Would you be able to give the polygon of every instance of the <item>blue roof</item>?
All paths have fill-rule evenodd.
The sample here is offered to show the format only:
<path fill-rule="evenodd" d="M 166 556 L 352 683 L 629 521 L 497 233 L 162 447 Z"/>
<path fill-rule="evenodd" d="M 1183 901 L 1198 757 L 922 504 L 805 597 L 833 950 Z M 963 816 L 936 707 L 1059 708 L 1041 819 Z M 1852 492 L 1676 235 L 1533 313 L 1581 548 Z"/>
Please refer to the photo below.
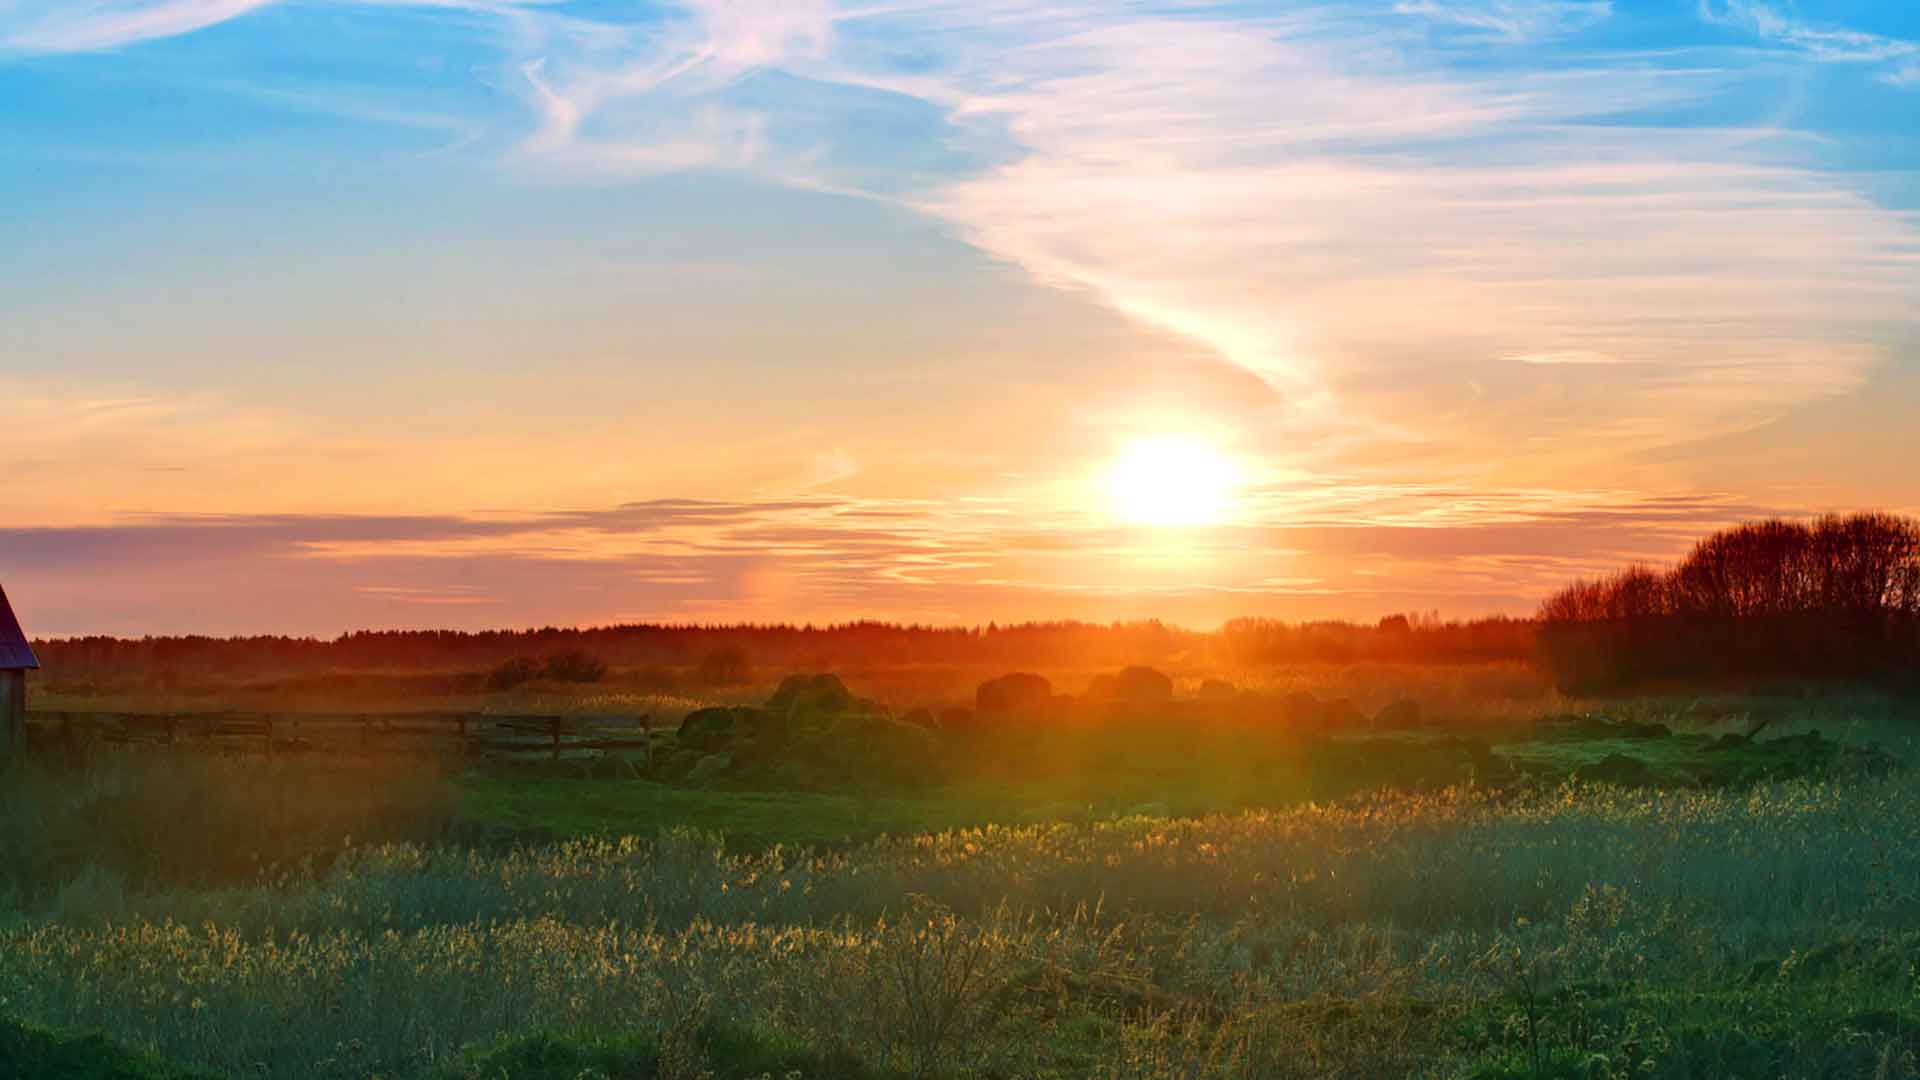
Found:
<path fill-rule="evenodd" d="M 4 588 L 0 588 L 0 670 L 39 669 L 40 665 L 5 595 Z"/>

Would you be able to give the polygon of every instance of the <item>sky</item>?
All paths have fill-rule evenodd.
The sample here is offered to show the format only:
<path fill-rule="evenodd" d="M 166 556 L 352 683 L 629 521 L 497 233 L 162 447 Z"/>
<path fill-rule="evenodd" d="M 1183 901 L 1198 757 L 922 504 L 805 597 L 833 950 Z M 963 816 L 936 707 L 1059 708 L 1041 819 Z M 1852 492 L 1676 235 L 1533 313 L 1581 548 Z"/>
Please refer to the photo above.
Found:
<path fill-rule="evenodd" d="M 1628 562 L 1671 560 L 1711 529 L 1757 517 L 1920 506 L 1920 8 L 1906 0 L 1343 0 L 1289 3 L 1027 0 L 0 0 L 0 579 L 31 633 L 336 633 L 362 627 L 493 627 L 650 621 L 1160 619 L 1203 628 L 1233 616 L 1370 619 L 1397 611 L 1527 615 L 1554 586 Z"/>

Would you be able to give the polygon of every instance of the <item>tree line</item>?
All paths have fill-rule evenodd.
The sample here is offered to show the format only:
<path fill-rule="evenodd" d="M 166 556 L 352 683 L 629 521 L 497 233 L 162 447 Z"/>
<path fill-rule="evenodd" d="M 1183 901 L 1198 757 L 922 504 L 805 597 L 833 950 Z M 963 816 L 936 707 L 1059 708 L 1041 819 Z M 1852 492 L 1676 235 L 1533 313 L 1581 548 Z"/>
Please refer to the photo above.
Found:
<path fill-rule="evenodd" d="M 51 679 L 152 674 L 257 678 L 347 672 L 485 672 L 561 655 L 587 654 L 618 670 L 663 669 L 687 672 L 709 682 L 739 682 L 752 672 L 825 671 L 848 665 L 977 665 L 1013 668 L 1174 664 L 1186 660 L 1246 668 L 1309 662 L 1390 662 L 1443 663 L 1527 660 L 1532 647 L 1532 622 L 1507 618 L 1447 623 L 1434 616 L 1400 616 L 1365 624 L 1344 622 L 1289 623 L 1265 619 L 1237 619 L 1214 631 L 1188 630 L 1153 620 L 1101 624 L 1071 621 L 947 628 L 868 621 L 821 626 L 777 624 L 707 625 L 638 624 L 601 627 L 482 631 L 359 631 L 328 639 L 275 636 L 74 637 L 36 642 L 36 649 Z"/>
<path fill-rule="evenodd" d="M 1541 659 L 1565 689 L 1598 689 L 1652 680 L 1702 677 L 1913 678 L 1920 665 L 1920 520 L 1887 513 L 1863 513 L 1802 522 L 1774 519 L 1723 530 L 1700 542 L 1679 564 L 1664 570 L 1639 565 L 1599 580 L 1577 582 L 1549 598 L 1540 608 L 1538 642 Z"/>

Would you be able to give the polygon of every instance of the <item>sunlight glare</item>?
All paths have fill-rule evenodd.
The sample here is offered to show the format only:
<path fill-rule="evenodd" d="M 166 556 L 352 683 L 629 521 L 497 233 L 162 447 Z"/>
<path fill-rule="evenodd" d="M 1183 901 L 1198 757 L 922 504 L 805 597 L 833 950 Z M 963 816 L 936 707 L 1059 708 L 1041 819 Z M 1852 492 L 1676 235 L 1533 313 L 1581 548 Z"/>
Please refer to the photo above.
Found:
<path fill-rule="evenodd" d="M 1107 486 L 1116 514 L 1128 523 L 1157 526 L 1197 526 L 1217 523 L 1227 515 L 1241 481 L 1240 470 L 1228 456 L 1202 440 L 1183 436 L 1158 436 L 1133 439 L 1123 447 L 1108 469 Z"/>

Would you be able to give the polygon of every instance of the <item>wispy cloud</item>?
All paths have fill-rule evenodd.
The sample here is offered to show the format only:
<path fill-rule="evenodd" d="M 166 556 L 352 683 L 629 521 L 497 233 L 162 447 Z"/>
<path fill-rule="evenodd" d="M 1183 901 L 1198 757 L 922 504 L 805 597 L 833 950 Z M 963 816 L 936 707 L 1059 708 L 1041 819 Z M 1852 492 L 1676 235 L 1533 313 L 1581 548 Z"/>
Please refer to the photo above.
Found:
<path fill-rule="evenodd" d="M 696 0 L 627 17 L 503 0 L 443 0 L 442 5 L 497 15 L 532 123 L 514 159 L 548 175 L 637 176 L 699 168 L 747 170 L 782 183 L 900 201 L 1045 284 L 1090 295 L 1150 329 L 1187 341 L 1266 385 L 1256 422 L 1274 447 L 1425 446 L 1430 461 L 1485 459 L 1485 431 L 1577 454 L 1698 440 L 1764 423 L 1808 402 L 1861 387 L 1910 318 L 1920 238 L 1912 217 L 1884 210 L 1781 133 L 1672 120 L 1725 94 L 1736 76 L 1694 58 L 1521 51 L 1481 64 L 1475 36 L 1539 42 L 1619 17 L 1605 0 L 1419 0 L 1310 6 L 1284 15 L 1047 0 L 913 0 L 869 6 L 820 0 Z M 1702 0 L 1701 16 L 1825 60 L 1893 65 L 1914 55 L 1911 42 L 1797 21 L 1750 0 Z M 65 8 L 72 44 L 178 31 L 257 6 L 233 0 Z M 941 120 L 921 136 L 960 151 L 954 167 L 901 188 L 886 172 L 898 144 L 862 135 L 860 109 L 909 100 Z M 1410 44 L 1409 22 L 1460 32 Z"/>
<path fill-rule="evenodd" d="M 30 52 L 69 53 L 103 51 L 144 41 L 181 36 L 224 23 L 259 10 L 283 4 L 285 0 L 13 0 L 0 4 L 0 47 Z M 509 17 L 522 8 L 560 2 L 556 0 L 319 0 L 343 6 L 440 8 Z"/>
<path fill-rule="evenodd" d="M 1398 14 L 1421 17 L 1441 26 L 1459 29 L 1475 35 L 1515 44 L 1538 41 L 1584 30 L 1609 18 L 1613 12 L 1612 0 L 1399 0 L 1392 9 Z"/>
<path fill-rule="evenodd" d="M 1456 614 L 1529 610 L 1539 595 L 1568 578 L 1630 560 L 1672 557 L 1703 529 L 1771 510 L 1726 495 L 1656 496 L 1630 491 L 1467 490 L 1338 480 L 1249 492 L 1242 521 L 1172 540 L 1117 527 L 1101 518 L 985 501 L 935 514 L 924 502 L 817 496 L 798 499 L 662 500 L 554 513 L 463 515 L 135 515 L 92 526 L 0 528 L 0 565 L 30 588 L 38 633 L 265 630 L 328 633 L 362 626 L 492 626 L 503 618 L 568 623 L 650 619 L 833 619 L 876 616 L 949 622 L 1070 615 L 1097 619 L 1147 613 L 1203 625 L 1252 610 L 1314 618 L 1437 606 Z"/>
<path fill-rule="evenodd" d="M 51 377 L 0 377 L 0 446 L 4 446 L 11 484 L 23 499 L 45 512 L 60 513 L 100 495 L 75 490 L 73 468 L 109 461 L 118 470 L 163 471 L 184 468 L 183 462 L 251 453 L 280 444 L 288 433 L 284 419 L 264 410 L 240 406 L 221 395 L 202 392 L 168 392 L 137 384 L 83 383 Z"/>
<path fill-rule="evenodd" d="M 1822 26 L 1801 19 L 1770 4 L 1738 0 L 1701 0 L 1699 10 L 1704 20 L 1719 25 L 1737 28 L 1802 53 L 1820 62 L 1856 64 L 1878 64 L 1920 57 L 1920 43 L 1836 26 Z"/>
<path fill-rule="evenodd" d="M 176 36 L 209 27 L 267 6 L 276 0 L 48 0 L 29 0 L 0 10 L 0 43 L 19 49 L 50 52 L 79 52 L 101 50 L 146 40 Z"/>
<path fill-rule="evenodd" d="M 1621 451 L 1737 431 L 1864 383 L 1915 287 L 1915 223 L 1878 207 L 1839 176 L 1796 163 L 1792 140 L 1770 132 L 1618 121 L 1683 111 L 1723 93 L 1732 74 L 1685 61 L 1663 66 L 1592 55 L 1489 69 L 1450 65 L 1447 45 L 1410 51 L 1397 31 L 1355 10 L 1320 8 L 1268 20 L 1016 0 L 963 5 L 926 0 L 864 9 L 805 4 L 761 23 L 720 4 L 691 4 L 670 24 L 608 40 L 555 36 L 526 69 L 541 123 L 521 154 L 560 169 L 644 173 L 698 165 L 748 168 L 789 183 L 898 198 L 1044 283 L 1089 294 L 1151 328 L 1193 341 L 1267 383 L 1279 407 L 1261 420 L 1276 443 L 1325 447 L 1408 440 L 1484 457 L 1477 432 Z M 831 148 L 796 146 L 786 133 L 807 118 L 765 95 L 746 101 L 732 91 L 760 71 L 851 94 L 918 100 L 945 114 L 951 143 L 1004 148 L 972 173 L 898 196 L 869 187 L 858 165 L 825 167 Z M 1518 41 L 1572 32 L 1609 16 L 1607 3 L 1402 1 L 1399 16 Z M 1892 51 L 1865 38 L 1784 28 L 1758 24 L 1830 53 Z M 1526 356 L 1525 379 L 1499 370 Z"/>
<path fill-rule="evenodd" d="M 1624 16 L 1598 0 L 1358 0 L 1288 9 L 1039 0 L 709 0 L 646 8 L 449 0 L 440 5 L 483 15 L 503 86 L 526 111 L 500 121 L 514 166 L 544 179 L 610 181 L 688 169 L 746 170 L 775 182 L 878 199 L 923 216 L 1036 282 L 1089 298 L 1179 346 L 1179 378 L 1232 380 L 1216 422 L 1253 456 L 1296 471 L 1287 484 L 1254 492 L 1244 521 L 1167 546 L 1087 514 L 940 489 L 938 504 L 840 495 L 885 455 L 838 431 L 778 444 L 795 498 L 639 502 L 602 510 L 494 515 L 116 516 L 105 526 L 0 530 L 0 559 L 64 590 L 76 612 L 134 565 L 193 565 L 178 577 L 230 626 L 391 624 L 397 608 L 508 609 L 527 619 L 888 615 L 945 619 L 1120 613 L 1118 596 L 1152 596 L 1156 613 L 1198 621 L 1311 595 L 1324 607 L 1267 607 L 1296 615 L 1381 610 L 1445 593 L 1450 610 L 1520 610 L 1566 575 L 1675 552 L 1702 530 L 1768 509 L 1730 496 L 1663 498 L 1593 486 L 1636 452 L 1744 430 L 1863 385 L 1912 326 L 1920 278 L 1920 221 L 1880 205 L 1806 139 L 1732 122 L 1726 50 L 1624 56 L 1545 45 Z M 284 438 L 277 420 L 212 400 L 121 389 L 57 392 L 23 384 L 0 396 L 0 422 L 20 460 L 85 456 L 142 468 L 177 467 L 175 439 L 205 461 Z M 0 7 L 0 35 L 14 48 L 86 51 L 188 32 L 259 9 L 262 3 L 165 1 Z M 1920 78 L 1909 42 L 1794 21 L 1763 5 L 1715 0 L 1707 18 L 1819 61 L 1873 65 L 1888 82 Z M 1160 404 L 1110 399 L 1136 354 L 1116 350 L 1114 379 L 1088 378 L 1046 418 L 1121 415 Z M 476 448 L 441 439 L 431 456 L 447 474 L 491 473 Z M 352 464 L 374 485 L 415 466 L 382 444 Z M 243 582 L 270 578 L 305 590 L 288 617 Z M 554 448 L 501 453 L 552 491 Z M 917 139 L 944 155 L 939 169 L 893 169 Z M 571 461 L 616 461 L 623 446 L 572 447 Z M 1474 471 L 1510 473 L 1475 487 L 1439 483 Z M 913 126 L 869 125 L 881 107 L 916 118 Z M 1165 594 L 1185 589 L 1200 599 L 1176 611 Z M 125 608 L 131 629 L 167 625 Z M 1551 475 L 1556 491 L 1520 486 Z"/>
<path fill-rule="evenodd" d="M 1912 59 L 1884 73 L 1881 77 L 1883 82 L 1900 87 L 1920 87 L 1920 59 Z"/>

